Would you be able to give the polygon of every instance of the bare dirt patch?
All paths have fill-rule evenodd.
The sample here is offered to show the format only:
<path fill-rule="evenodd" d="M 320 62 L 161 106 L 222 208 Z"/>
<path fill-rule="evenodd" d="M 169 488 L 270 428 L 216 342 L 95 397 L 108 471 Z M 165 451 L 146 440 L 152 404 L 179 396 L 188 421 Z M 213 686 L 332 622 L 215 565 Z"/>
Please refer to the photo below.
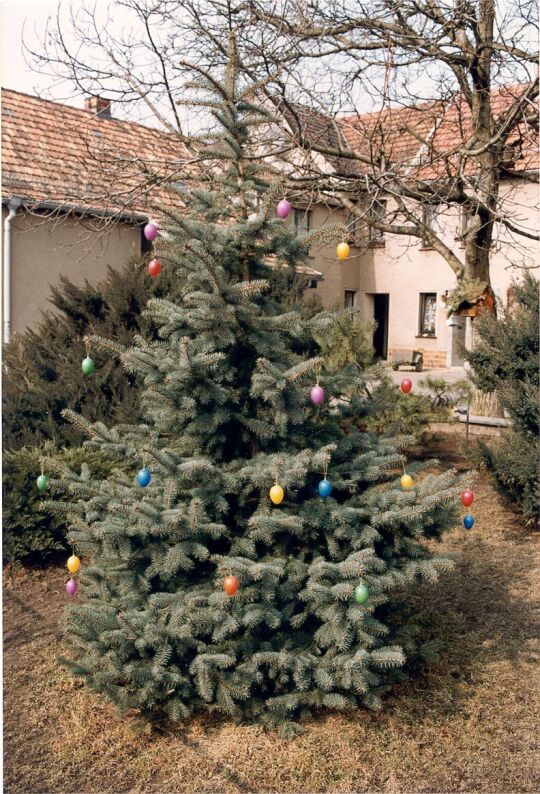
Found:
<path fill-rule="evenodd" d="M 40 792 L 122 792 L 164 794 L 171 792 L 455 792 L 459 791 L 532 792 L 540 791 L 537 716 L 540 711 L 539 634 L 535 616 L 539 580 L 538 538 L 521 526 L 520 518 L 505 507 L 486 476 L 476 478 L 475 527 L 467 533 L 460 527 L 448 534 L 441 548 L 455 556 L 456 570 L 442 577 L 435 587 L 419 587 L 411 597 L 411 605 L 444 644 L 438 662 L 387 697 L 384 711 L 376 714 L 363 710 L 351 714 L 327 713 L 306 723 L 303 735 L 289 742 L 253 726 L 236 726 L 222 719 L 197 718 L 184 729 L 158 732 L 132 718 L 119 718 L 115 708 L 69 677 L 56 661 L 64 649 L 57 623 L 66 600 L 62 568 L 20 570 L 4 576 L 4 780 L 6 794 L 36 794 Z M 465 466 L 450 435 L 435 451 L 444 465 Z"/>

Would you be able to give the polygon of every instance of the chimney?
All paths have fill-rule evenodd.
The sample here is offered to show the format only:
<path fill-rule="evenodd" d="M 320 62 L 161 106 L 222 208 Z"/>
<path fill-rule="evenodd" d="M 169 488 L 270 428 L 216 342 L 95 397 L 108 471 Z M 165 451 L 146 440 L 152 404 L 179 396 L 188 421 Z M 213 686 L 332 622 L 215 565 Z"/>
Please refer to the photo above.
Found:
<path fill-rule="evenodd" d="M 85 97 L 85 109 L 91 111 L 96 115 L 102 118 L 111 119 L 111 101 L 107 99 L 97 96 Z"/>

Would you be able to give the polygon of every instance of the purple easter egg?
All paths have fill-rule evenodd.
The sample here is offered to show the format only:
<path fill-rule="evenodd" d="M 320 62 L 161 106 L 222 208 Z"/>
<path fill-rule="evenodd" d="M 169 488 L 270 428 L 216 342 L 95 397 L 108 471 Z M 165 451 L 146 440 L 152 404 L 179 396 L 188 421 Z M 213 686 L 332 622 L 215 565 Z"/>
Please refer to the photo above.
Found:
<path fill-rule="evenodd" d="M 286 219 L 290 213 L 291 209 L 291 205 L 285 198 L 278 203 L 277 208 L 277 215 L 282 219 Z"/>
<path fill-rule="evenodd" d="M 78 588 L 77 580 L 73 579 L 69 579 L 65 586 L 66 591 L 69 595 L 73 595 L 77 592 Z"/>
<path fill-rule="evenodd" d="M 317 385 L 312 387 L 310 395 L 312 401 L 315 405 L 319 405 L 323 403 L 325 398 L 325 394 L 324 390 L 321 386 Z"/>
<path fill-rule="evenodd" d="M 158 235 L 158 229 L 157 225 L 153 222 L 149 222 L 144 228 L 144 234 L 145 238 L 149 241 L 153 241 Z"/>

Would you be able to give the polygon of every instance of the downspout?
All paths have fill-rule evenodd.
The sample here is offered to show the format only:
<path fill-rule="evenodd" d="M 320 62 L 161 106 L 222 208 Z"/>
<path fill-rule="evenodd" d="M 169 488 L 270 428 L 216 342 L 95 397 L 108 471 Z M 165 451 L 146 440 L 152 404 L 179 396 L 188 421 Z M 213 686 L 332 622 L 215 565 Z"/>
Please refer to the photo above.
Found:
<path fill-rule="evenodd" d="M 3 242 L 3 341 L 6 345 L 10 340 L 11 330 L 11 222 L 21 204 L 21 200 L 13 197 L 8 203 L 8 214 L 4 220 L 3 231 L 4 235 Z"/>

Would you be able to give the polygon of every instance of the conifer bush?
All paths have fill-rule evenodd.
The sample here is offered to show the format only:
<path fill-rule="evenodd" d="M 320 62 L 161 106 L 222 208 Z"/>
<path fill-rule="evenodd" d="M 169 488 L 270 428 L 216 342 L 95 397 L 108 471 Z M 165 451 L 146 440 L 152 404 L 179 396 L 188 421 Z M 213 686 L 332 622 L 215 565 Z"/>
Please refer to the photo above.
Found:
<path fill-rule="evenodd" d="M 56 454 L 59 459 L 84 477 L 90 475 L 106 477 L 112 465 L 98 453 L 92 453 L 80 447 L 75 447 L 57 450 L 51 441 L 39 447 L 27 447 L 5 452 L 3 456 L 2 479 L 3 500 L 2 505 L 2 546 L 4 563 L 47 562 L 67 548 L 66 540 L 67 528 L 66 517 L 39 510 L 43 499 L 36 486 L 36 477 L 40 470 L 40 461 L 49 455 Z"/>
<path fill-rule="evenodd" d="M 540 516 L 540 496 L 538 478 L 540 405 L 538 401 L 539 377 L 539 319 L 538 280 L 527 271 L 524 278 L 513 285 L 513 302 L 496 317 L 490 313 L 483 314 L 477 321 L 476 335 L 477 339 L 474 349 L 467 354 L 473 380 L 481 391 L 496 393 L 505 412 L 511 422 L 511 427 L 503 432 L 499 440 L 489 444 L 481 443 L 478 447 L 479 456 L 493 474 L 501 490 L 518 506 L 527 522 L 536 524 Z"/>
<path fill-rule="evenodd" d="M 85 355 L 84 335 L 94 333 L 108 336 L 128 345 L 136 333 L 149 331 L 148 321 L 142 317 L 142 310 L 150 295 L 174 294 L 175 282 L 166 274 L 159 280 L 150 278 L 143 261 L 135 260 L 117 270 L 110 269 L 106 279 L 97 284 L 74 285 L 67 277 L 61 277 L 60 286 L 52 288 L 50 300 L 54 310 L 45 312 L 36 327 L 14 336 L 3 352 L 3 411 L 2 415 L 3 449 L 10 450 L 37 445 L 49 440 L 61 445 L 81 442 L 81 435 L 62 417 L 62 411 L 67 408 L 80 412 L 93 421 L 131 421 L 140 418 L 140 402 L 136 380 L 125 372 L 116 361 L 96 355 L 96 371 L 91 379 L 81 372 L 81 362 Z"/>
<path fill-rule="evenodd" d="M 323 313 L 307 320 L 297 311 L 283 313 L 268 293 L 268 257 L 293 265 L 306 261 L 307 249 L 321 240 L 343 240 L 344 228 L 331 226 L 299 238 L 275 213 L 283 191 L 271 166 L 262 166 L 250 131 L 272 121 L 269 112 L 255 103 L 255 88 L 238 77 L 233 41 L 231 57 L 223 79 L 194 66 L 198 102 L 206 105 L 212 126 L 193 142 L 205 164 L 200 186 L 192 190 L 179 214 L 162 211 L 169 239 L 160 238 L 158 252 L 163 268 L 176 274 L 178 298 L 150 299 L 145 313 L 157 335 L 138 335 L 131 346 L 93 335 L 90 346 L 118 359 L 127 372 L 141 380 L 140 407 L 145 421 L 111 427 L 68 411 L 70 422 L 88 435 L 87 447 L 124 460 L 107 478 L 84 479 L 54 458 L 46 463 L 53 495 L 46 508 L 70 520 L 70 537 L 78 553 L 91 561 L 81 569 L 81 601 L 66 608 L 67 667 L 124 710 L 135 709 L 150 718 L 184 721 L 199 710 L 219 711 L 231 718 L 276 726 L 286 735 L 296 732 L 298 720 L 317 708 L 354 709 L 361 705 L 378 708 L 382 691 L 404 664 L 405 656 L 386 620 L 392 609 L 392 593 L 423 581 L 433 582 L 451 563 L 427 549 L 424 540 L 437 538 L 456 521 L 457 496 L 463 485 L 452 471 L 437 476 L 411 464 L 416 486 L 406 491 L 399 486 L 405 460 L 400 450 L 411 438 L 382 438 L 356 428 L 356 416 L 367 404 L 361 390 L 348 401 L 339 400 L 346 372 L 327 370 L 316 339 L 333 328 L 337 317 Z M 319 378 L 326 394 L 322 406 L 310 402 L 310 390 Z M 268 491 L 277 484 L 285 491 L 282 503 L 272 503 Z M 320 497 L 317 486 L 325 476 L 333 485 L 330 496 Z M 139 484 L 135 474 L 143 466 L 151 477 L 148 485 Z"/>

